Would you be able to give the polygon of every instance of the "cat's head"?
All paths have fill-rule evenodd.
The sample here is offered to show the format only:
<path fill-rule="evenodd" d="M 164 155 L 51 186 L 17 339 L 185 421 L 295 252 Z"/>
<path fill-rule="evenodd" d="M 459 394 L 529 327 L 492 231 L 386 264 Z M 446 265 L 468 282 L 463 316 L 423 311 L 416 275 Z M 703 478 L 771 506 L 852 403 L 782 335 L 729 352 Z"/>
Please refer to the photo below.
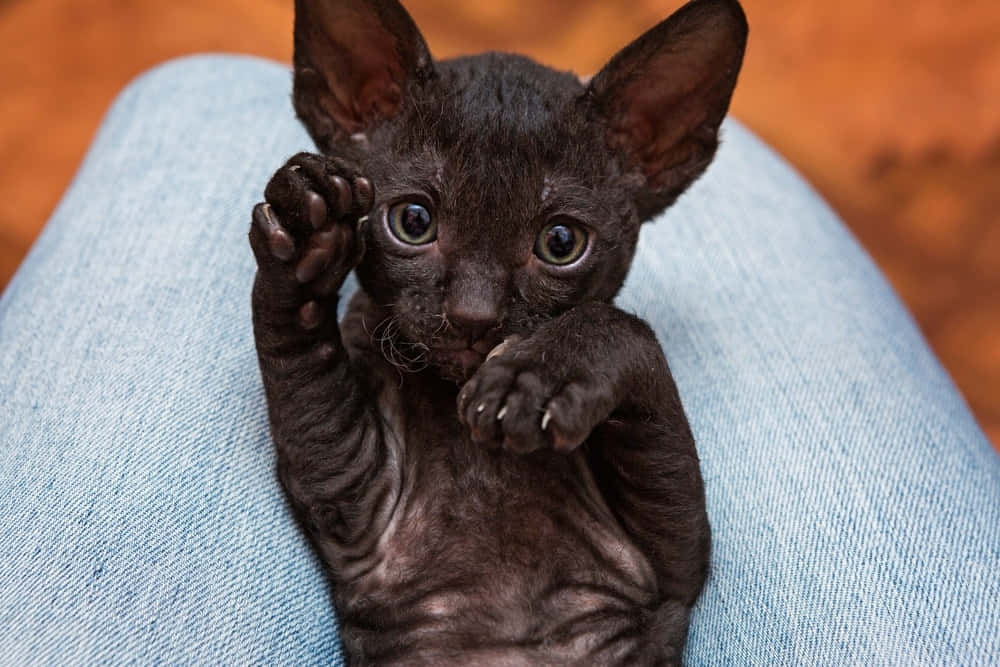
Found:
<path fill-rule="evenodd" d="M 462 379 L 480 363 L 488 350 L 509 334 L 527 334 L 540 323 L 582 302 L 611 300 L 622 285 L 635 250 L 640 224 L 670 205 L 708 166 L 718 146 L 718 128 L 726 113 L 742 61 L 747 35 L 746 19 L 737 0 L 694 0 L 621 51 L 586 85 L 571 73 L 556 72 L 520 56 L 496 53 L 435 62 L 413 21 L 396 0 L 296 0 L 294 105 L 321 151 L 355 160 L 375 184 L 376 197 L 367 232 L 367 252 L 357 272 L 363 288 L 382 309 L 385 331 L 404 358 L 423 357 L 446 377 Z"/>

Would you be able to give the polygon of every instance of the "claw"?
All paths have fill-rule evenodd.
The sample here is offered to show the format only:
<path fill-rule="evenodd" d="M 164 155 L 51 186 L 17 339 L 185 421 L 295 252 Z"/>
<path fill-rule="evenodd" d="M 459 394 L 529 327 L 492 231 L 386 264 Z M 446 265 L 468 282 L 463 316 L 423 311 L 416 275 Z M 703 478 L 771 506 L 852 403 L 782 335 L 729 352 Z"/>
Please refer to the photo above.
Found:
<path fill-rule="evenodd" d="M 487 355 L 485 361 L 488 361 L 493 358 L 500 355 L 505 351 L 508 344 L 508 340 L 504 340 L 493 348 Z"/>
<path fill-rule="evenodd" d="M 506 405 L 497 413 L 496 418 L 498 421 L 503 419 L 507 412 L 507 407 Z"/>
<path fill-rule="evenodd" d="M 544 414 L 542 418 L 541 425 L 541 430 L 545 431 L 551 419 L 551 411 L 547 409 Z"/>
<path fill-rule="evenodd" d="M 273 256 L 282 261 L 289 261 L 295 255 L 295 245 L 294 241 L 287 231 L 283 229 L 275 218 L 270 204 L 262 203 L 254 208 L 253 215 L 254 223 L 267 240 L 268 246 Z"/>

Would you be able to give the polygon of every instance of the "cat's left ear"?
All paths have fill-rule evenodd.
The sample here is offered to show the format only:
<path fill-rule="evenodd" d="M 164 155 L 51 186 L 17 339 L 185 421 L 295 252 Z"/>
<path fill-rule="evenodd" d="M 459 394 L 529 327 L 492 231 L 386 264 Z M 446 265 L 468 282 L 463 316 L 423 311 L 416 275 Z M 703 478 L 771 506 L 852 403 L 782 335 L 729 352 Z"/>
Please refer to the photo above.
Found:
<path fill-rule="evenodd" d="M 359 138 L 383 121 L 397 115 L 405 105 L 412 88 L 434 77 L 433 61 L 424 40 L 411 17 L 397 0 L 295 0 L 294 56 L 294 104 L 297 113 L 321 149 L 328 150 L 334 145 L 351 137 Z"/>
<path fill-rule="evenodd" d="M 636 204 L 641 220 L 647 219 L 673 202 L 709 165 L 718 146 L 718 129 L 727 111 L 742 63 L 748 32 L 746 17 L 737 0 L 692 0 L 670 17 L 650 30 L 620 52 L 592 79 L 585 97 L 607 125 L 608 145 L 622 154 L 626 167 L 637 182 Z"/>

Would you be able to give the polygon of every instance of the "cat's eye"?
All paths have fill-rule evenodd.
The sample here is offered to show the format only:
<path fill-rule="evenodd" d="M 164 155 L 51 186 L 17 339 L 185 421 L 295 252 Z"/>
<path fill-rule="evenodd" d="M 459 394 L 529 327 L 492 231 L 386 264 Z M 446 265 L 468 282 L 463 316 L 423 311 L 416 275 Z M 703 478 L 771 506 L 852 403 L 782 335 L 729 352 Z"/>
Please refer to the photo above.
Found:
<path fill-rule="evenodd" d="M 587 234 L 582 228 L 566 220 L 557 220 L 550 223 L 543 228 L 536 241 L 534 249 L 535 255 L 547 263 L 560 266 L 571 264 L 581 256 L 586 248 L 587 242 Z"/>
<path fill-rule="evenodd" d="M 392 206 L 388 212 L 389 226 L 392 232 L 400 241 L 412 245 L 421 245 L 429 243 L 436 239 L 437 229 L 436 224 L 427 208 L 419 204 L 410 202 L 401 202 Z"/>

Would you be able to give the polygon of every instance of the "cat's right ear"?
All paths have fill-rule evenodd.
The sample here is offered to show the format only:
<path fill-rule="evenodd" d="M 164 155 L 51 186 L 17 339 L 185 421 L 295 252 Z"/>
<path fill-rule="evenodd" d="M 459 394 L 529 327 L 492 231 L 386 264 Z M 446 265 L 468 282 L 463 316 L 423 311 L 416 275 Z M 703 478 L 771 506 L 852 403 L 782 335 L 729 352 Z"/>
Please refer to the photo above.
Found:
<path fill-rule="evenodd" d="M 321 150 L 328 151 L 336 144 L 353 138 L 357 141 L 378 124 L 398 114 L 407 102 L 406 95 L 412 85 L 418 85 L 434 77 L 433 61 L 423 38 L 406 10 L 395 0 L 295 0 L 294 58 L 294 105 L 298 115 Z"/>

